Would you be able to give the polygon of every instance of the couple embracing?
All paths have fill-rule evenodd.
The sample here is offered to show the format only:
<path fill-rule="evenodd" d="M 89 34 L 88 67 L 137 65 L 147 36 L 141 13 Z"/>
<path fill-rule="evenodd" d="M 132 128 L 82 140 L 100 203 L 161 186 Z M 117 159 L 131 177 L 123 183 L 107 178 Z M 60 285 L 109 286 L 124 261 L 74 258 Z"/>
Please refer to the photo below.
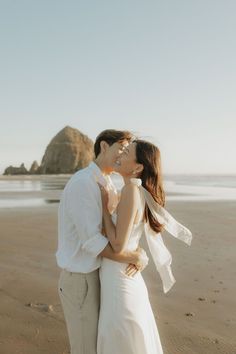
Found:
<path fill-rule="evenodd" d="M 94 145 L 95 160 L 87 167 L 75 173 L 67 183 L 61 197 L 58 213 L 58 249 L 56 255 L 58 265 L 61 269 L 58 289 L 68 331 L 71 354 L 163 354 L 162 347 L 154 315 L 150 303 L 147 289 L 141 273 L 148 263 L 148 258 L 145 251 L 139 247 L 140 238 L 145 234 L 149 249 L 162 282 L 164 292 L 168 291 L 175 282 L 171 269 L 171 256 L 162 239 L 161 231 L 166 230 L 173 236 L 190 245 L 192 236 L 191 232 L 184 226 L 179 223 L 164 209 L 165 197 L 162 180 L 160 150 L 150 142 L 134 138 L 129 131 L 111 130 L 102 131 L 97 138 Z M 116 191 L 110 176 L 114 171 L 123 177 L 124 185 L 120 194 Z"/>

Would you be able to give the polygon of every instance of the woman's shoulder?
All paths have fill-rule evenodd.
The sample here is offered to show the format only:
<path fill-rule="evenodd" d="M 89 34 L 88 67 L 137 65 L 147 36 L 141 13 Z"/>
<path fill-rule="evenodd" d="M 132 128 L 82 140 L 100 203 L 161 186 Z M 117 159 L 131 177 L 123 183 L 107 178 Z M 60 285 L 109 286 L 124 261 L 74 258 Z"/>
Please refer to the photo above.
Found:
<path fill-rule="evenodd" d="M 136 197 L 140 195 L 139 187 L 141 184 L 138 180 L 140 179 L 132 178 L 129 183 L 125 184 L 121 191 L 121 196 L 127 196 L 128 198 L 132 197 Z"/>
<path fill-rule="evenodd" d="M 131 178 L 130 181 L 131 184 L 139 187 L 140 186 L 142 185 L 142 180 L 139 178 Z"/>

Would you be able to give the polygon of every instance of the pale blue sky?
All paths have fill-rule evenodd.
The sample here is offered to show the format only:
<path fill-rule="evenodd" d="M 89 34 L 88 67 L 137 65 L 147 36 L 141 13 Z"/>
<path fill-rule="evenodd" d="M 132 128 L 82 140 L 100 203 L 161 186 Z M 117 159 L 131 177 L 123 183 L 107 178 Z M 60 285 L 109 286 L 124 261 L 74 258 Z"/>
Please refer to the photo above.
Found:
<path fill-rule="evenodd" d="M 107 128 L 128 129 L 135 131 L 157 143 L 162 153 L 163 168 L 165 173 L 236 173 L 235 155 L 236 151 L 236 102 L 235 98 L 236 88 L 236 0 L 167 0 L 159 1 L 121 0 L 117 1 L 43 0 L 0 0 L 0 122 L 0 173 L 9 164 L 18 165 L 23 161 L 29 168 L 34 158 L 40 162 L 47 144 L 58 131 L 67 125 L 77 128 L 94 139 L 100 131 Z"/>

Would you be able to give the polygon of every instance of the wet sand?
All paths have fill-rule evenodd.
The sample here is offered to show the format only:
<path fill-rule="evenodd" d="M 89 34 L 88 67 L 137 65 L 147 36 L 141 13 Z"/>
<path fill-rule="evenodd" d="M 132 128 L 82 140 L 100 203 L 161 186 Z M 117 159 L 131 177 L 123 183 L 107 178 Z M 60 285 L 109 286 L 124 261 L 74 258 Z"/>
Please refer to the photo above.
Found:
<path fill-rule="evenodd" d="M 190 247 L 163 232 L 163 237 L 173 257 L 172 269 L 177 282 L 167 295 L 163 293 L 159 276 L 151 262 L 143 273 L 149 290 L 150 298 L 157 322 L 165 354 L 236 354 L 236 284 L 235 280 L 236 270 L 235 243 L 236 219 L 236 202 L 168 202 L 166 208 L 182 223 L 192 230 L 194 238 Z M 57 203 L 33 207 L 0 209 L 0 223 L 1 227 L 0 244 L 0 317 L 0 354 L 68 354 L 69 348 L 66 329 L 57 291 L 57 282 L 59 274 L 55 258 L 57 243 Z M 47 198 L 59 198 L 56 192 L 44 193 Z"/>

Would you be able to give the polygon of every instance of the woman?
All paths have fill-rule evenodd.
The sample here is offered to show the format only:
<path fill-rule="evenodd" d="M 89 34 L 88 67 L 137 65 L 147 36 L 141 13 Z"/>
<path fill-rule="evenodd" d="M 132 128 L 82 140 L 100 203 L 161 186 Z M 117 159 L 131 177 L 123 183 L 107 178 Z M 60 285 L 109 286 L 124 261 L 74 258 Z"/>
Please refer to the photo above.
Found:
<path fill-rule="evenodd" d="M 116 214 L 110 215 L 107 208 L 108 198 L 107 193 L 101 185 L 103 208 L 103 217 L 105 232 L 113 248 L 117 252 L 136 249 L 144 230 L 145 231 L 149 247 L 158 271 L 162 279 L 165 293 L 174 284 L 175 280 L 171 272 L 171 255 L 164 245 L 160 232 L 165 229 L 175 236 L 190 244 L 191 240 L 191 232 L 177 221 L 163 208 L 165 204 L 165 195 L 162 182 L 160 150 L 154 145 L 142 140 L 137 140 L 128 146 L 121 158 L 116 162 L 117 166 L 116 170 L 121 174 L 124 180 L 124 184 Z M 133 277 L 125 274 L 126 265 L 103 258 L 100 270 L 101 294 L 101 302 L 98 332 L 98 339 L 97 354 L 159 354 L 163 353 L 158 331 L 149 300 L 147 288 L 140 272 L 136 273 Z"/>

